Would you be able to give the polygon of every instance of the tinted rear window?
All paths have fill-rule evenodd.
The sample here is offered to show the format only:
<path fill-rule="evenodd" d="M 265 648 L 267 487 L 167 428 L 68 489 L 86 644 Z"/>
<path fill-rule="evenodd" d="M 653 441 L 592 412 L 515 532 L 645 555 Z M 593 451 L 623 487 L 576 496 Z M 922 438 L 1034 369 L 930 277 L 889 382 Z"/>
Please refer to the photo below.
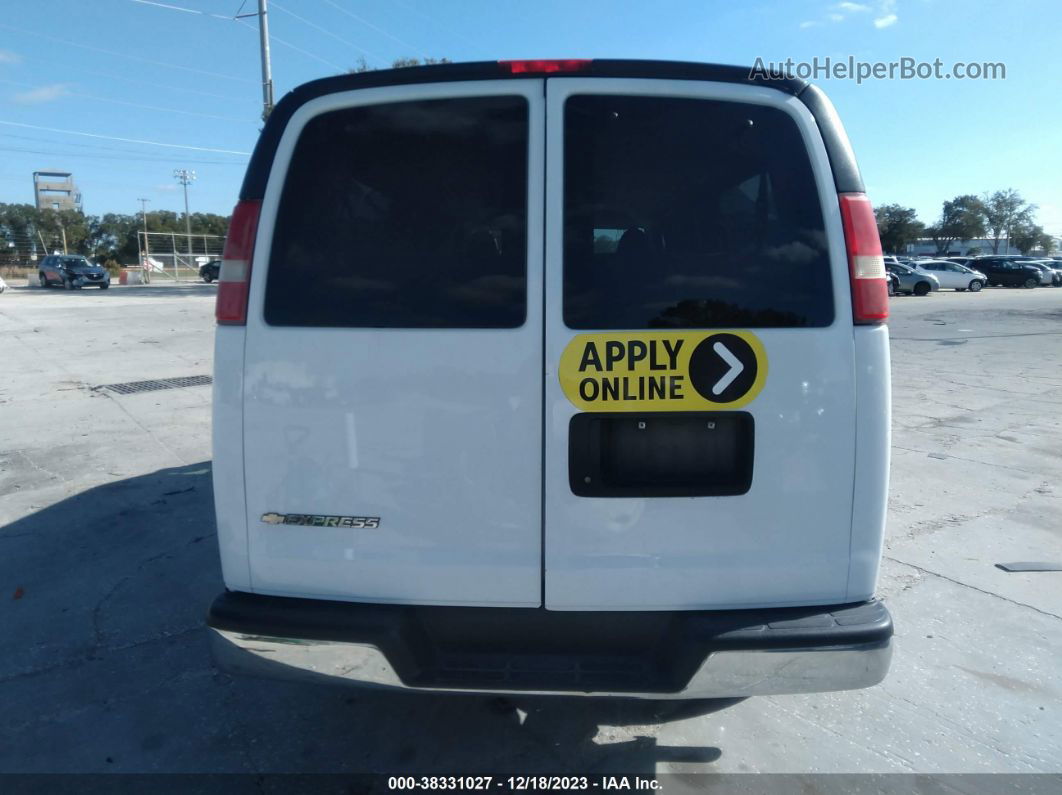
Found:
<path fill-rule="evenodd" d="M 809 158 L 796 123 L 781 110 L 738 103 L 672 98 L 586 95 L 568 98 L 565 109 L 564 258 L 564 319 L 569 328 L 607 329 L 828 326 L 834 314 L 828 253 L 820 202 Z"/>
<path fill-rule="evenodd" d="M 264 311 L 266 321 L 272 325 L 360 327 L 517 327 L 525 321 L 526 296 L 528 107 L 522 97 L 477 97 L 366 106 L 322 114 L 309 122 L 298 140 L 281 196 L 270 259 Z"/>

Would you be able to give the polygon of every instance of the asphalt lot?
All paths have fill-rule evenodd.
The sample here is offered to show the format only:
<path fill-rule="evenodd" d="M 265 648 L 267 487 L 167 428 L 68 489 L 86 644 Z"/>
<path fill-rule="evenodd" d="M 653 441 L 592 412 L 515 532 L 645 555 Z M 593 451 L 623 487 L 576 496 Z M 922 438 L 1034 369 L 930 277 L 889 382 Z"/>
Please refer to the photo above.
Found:
<path fill-rule="evenodd" d="M 806 772 L 1061 772 L 1062 760 L 1062 573 L 1004 573 L 996 562 L 1062 559 L 1062 289 L 1004 290 L 893 298 L 894 449 L 888 542 L 881 586 L 898 627 L 892 672 L 882 686 L 858 692 L 667 705 L 575 699 L 516 699 L 365 693 L 309 685 L 231 678 L 212 669 L 203 629 L 205 608 L 222 587 L 217 560 L 210 479 L 209 386 L 122 395 L 92 389 L 102 384 L 211 373 L 214 286 L 187 285 L 67 292 L 14 287 L 0 297 L 0 579 L 0 772 L 427 772 L 451 775 L 493 769 L 523 773 Z"/>

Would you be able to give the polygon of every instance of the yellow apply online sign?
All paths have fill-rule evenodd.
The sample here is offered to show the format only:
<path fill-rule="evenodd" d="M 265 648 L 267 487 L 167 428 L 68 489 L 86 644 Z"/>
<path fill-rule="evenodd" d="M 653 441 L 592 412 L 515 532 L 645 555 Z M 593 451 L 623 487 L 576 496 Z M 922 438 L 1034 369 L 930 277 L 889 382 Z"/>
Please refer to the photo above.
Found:
<path fill-rule="evenodd" d="M 558 372 L 562 391 L 575 406 L 586 411 L 693 411 L 737 409 L 751 402 L 763 388 L 767 375 L 767 358 L 762 342 L 752 332 L 736 330 L 713 330 L 709 331 L 652 331 L 579 334 L 572 338 L 561 355 Z"/>

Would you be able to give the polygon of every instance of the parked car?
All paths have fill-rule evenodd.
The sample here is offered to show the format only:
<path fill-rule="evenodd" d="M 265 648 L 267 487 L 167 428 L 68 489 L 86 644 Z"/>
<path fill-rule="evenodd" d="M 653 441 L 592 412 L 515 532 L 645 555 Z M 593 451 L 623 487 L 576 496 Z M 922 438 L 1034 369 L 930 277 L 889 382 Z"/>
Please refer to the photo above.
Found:
<path fill-rule="evenodd" d="M 1062 266 L 1052 260 L 1039 259 L 1027 261 L 1040 268 L 1044 273 L 1044 279 L 1042 279 L 1042 283 L 1054 286 L 1062 286 Z"/>
<path fill-rule="evenodd" d="M 899 292 L 919 296 L 924 296 L 930 292 L 939 290 L 940 284 L 936 277 L 929 273 L 921 271 L 914 267 L 899 263 L 886 263 L 886 271 L 895 275 L 899 282 Z"/>
<path fill-rule="evenodd" d="M 4 281 L 2 277 L 0 277 L 0 293 L 2 293 L 7 289 L 7 285 L 5 281 Z"/>
<path fill-rule="evenodd" d="M 975 261 L 975 267 L 987 275 L 989 285 L 996 286 L 1021 286 L 1027 288 L 1034 288 L 1040 285 L 1043 277 L 1042 271 L 1028 263 L 1015 261 L 1011 258 L 1003 256 L 978 257 Z"/>
<path fill-rule="evenodd" d="M 221 260 L 215 259 L 202 264 L 199 270 L 199 276 L 208 284 L 218 279 L 221 264 Z"/>
<path fill-rule="evenodd" d="M 957 291 L 966 291 L 979 292 L 987 282 L 987 277 L 984 273 L 948 260 L 929 260 L 916 263 L 918 270 L 931 274 L 938 280 L 940 288 L 953 289 Z"/>
<path fill-rule="evenodd" d="M 899 277 L 894 273 L 886 271 L 888 294 L 890 296 L 898 294 L 901 288 Z"/>
<path fill-rule="evenodd" d="M 108 290 L 110 284 L 110 275 L 106 269 L 93 263 L 84 256 L 76 255 L 51 255 L 44 258 L 39 265 L 38 281 L 41 287 L 62 286 L 69 290 L 80 289 L 86 285 Z"/>
<path fill-rule="evenodd" d="M 888 669 L 892 620 L 874 595 L 886 513 L 890 416 L 887 288 L 875 218 L 842 126 L 822 91 L 796 79 L 761 80 L 740 68 L 678 63 L 596 60 L 447 64 L 322 78 L 287 93 L 266 121 L 231 220 L 218 292 L 213 416 L 214 494 L 224 585 L 206 619 L 215 659 L 226 670 L 413 689 L 695 698 L 859 688 L 880 682 Z"/>

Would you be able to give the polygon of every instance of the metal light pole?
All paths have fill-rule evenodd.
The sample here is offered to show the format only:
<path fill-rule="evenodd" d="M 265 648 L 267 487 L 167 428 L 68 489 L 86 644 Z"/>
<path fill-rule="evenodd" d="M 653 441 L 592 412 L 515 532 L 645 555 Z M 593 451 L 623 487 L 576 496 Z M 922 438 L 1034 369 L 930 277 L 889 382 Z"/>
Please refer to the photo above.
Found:
<path fill-rule="evenodd" d="M 258 0 L 258 12 L 254 14 L 237 15 L 235 19 L 257 16 L 259 20 L 260 46 L 263 96 L 263 108 L 262 117 L 263 121 L 267 119 L 274 107 L 273 94 L 273 83 L 271 75 L 271 67 L 267 10 L 267 0 Z"/>
<path fill-rule="evenodd" d="M 188 185 L 196 179 L 196 173 L 194 170 L 182 169 L 174 169 L 174 177 L 182 184 L 184 192 L 185 215 L 188 246 L 189 263 L 194 262 L 192 248 L 192 243 L 190 219 L 188 200 Z M 175 283 L 177 280 L 178 274 L 176 251 L 174 260 L 175 268 Z"/>
<path fill-rule="evenodd" d="M 137 198 L 141 204 L 144 229 L 144 243 L 141 255 L 141 272 L 144 283 L 150 283 L 149 275 L 150 267 L 149 259 L 150 255 L 148 237 L 148 226 L 146 212 L 146 205 L 150 200 L 146 198 Z"/>

